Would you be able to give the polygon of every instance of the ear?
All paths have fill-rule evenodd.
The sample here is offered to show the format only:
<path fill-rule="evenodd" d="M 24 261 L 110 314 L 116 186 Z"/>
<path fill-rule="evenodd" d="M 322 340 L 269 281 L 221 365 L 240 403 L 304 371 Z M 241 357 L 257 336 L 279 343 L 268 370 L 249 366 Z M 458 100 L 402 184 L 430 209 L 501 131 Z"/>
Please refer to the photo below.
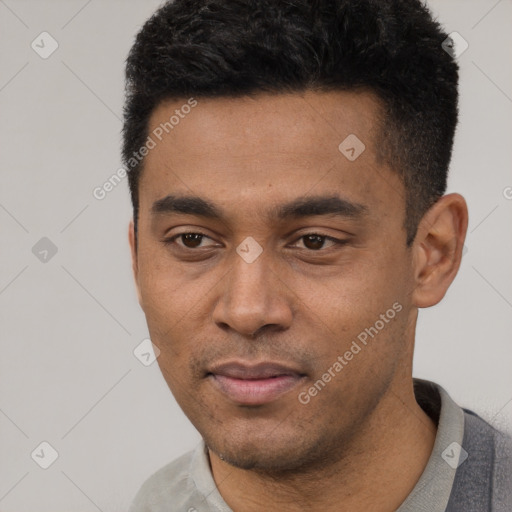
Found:
<path fill-rule="evenodd" d="M 142 299 L 139 284 L 138 260 L 137 245 L 135 238 L 134 226 L 133 219 L 129 225 L 128 233 L 129 243 L 131 251 L 132 265 L 132 269 L 138 297 L 139 304 L 140 304 L 142 308 Z"/>
<path fill-rule="evenodd" d="M 413 245 L 413 269 L 415 281 L 415 286 L 412 297 L 414 305 L 419 308 L 430 307 L 440 302 L 456 275 L 460 266 L 464 242 L 468 224 L 468 212 L 466 202 L 460 194 L 448 194 L 439 199 L 427 212 L 420 222 Z"/>

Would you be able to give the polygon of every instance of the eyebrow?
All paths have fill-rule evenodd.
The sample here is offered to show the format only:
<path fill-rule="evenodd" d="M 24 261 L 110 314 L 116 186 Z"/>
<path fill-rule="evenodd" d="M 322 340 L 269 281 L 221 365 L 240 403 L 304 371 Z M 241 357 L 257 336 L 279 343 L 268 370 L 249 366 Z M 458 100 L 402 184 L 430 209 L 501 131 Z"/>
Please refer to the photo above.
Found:
<path fill-rule="evenodd" d="M 301 218 L 310 216 L 325 215 L 333 215 L 350 218 L 360 218 L 368 213 L 368 209 L 365 205 L 351 202 L 338 196 L 316 196 L 305 198 L 299 198 L 289 203 L 277 207 L 276 217 L 280 219 L 295 218 Z"/>
<path fill-rule="evenodd" d="M 269 219 L 273 220 L 277 219 L 284 220 L 292 218 L 297 219 L 311 216 L 328 215 L 334 215 L 347 218 L 356 219 L 360 218 L 368 213 L 368 208 L 364 205 L 352 202 L 337 196 L 318 196 L 298 198 L 288 203 L 274 207 L 270 212 Z M 225 219 L 222 210 L 210 202 L 197 196 L 180 196 L 169 195 L 154 202 L 151 209 L 152 214 L 184 214 L 220 220 Z"/>
<path fill-rule="evenodd" d="M 214 205 L 208 201 L 196 196 L 179 196 L 167 195 L 167 196 L 154 202 L 150 211 L 154 214 L 164 214 L 175 213 L 192 215 L 215 219 L 219 219 L 223 217 L 222 212 Z"/>

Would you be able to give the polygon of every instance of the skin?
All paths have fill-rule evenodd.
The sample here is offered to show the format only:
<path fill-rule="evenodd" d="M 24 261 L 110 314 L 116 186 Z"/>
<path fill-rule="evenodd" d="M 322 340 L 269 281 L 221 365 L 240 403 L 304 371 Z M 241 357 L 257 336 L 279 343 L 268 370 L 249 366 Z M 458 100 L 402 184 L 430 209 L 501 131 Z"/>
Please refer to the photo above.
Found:
<path fill-rule="evenodd" d="M 237 98 L 198 99 L 198 104 L 146 157 L 140 184 L 140 208 L 137 245 L 131 223 L 129 231 L 135 281 L 152 340 L 161 352 L 158 362 L 171 391 L 208 446 L 213 477 L 225 501 L 236 512 L 266 511 L 277 508 L 284 511 L 389 511 L 396 510 L 415 486 L 431 454 L 437 428 L 415 401 L 412 382 L 412 358 L 418 309 L 439 303 L 458 271 L 467 225 L 467 206 L 460 194 L 445 195 L 424 215 L 412 247 L 406 247 L 405 216 L 405 189 L 396 172 L 377 159 L 379 100 L 369 92 L 310 92 Z M 298 369 L 303 376 L 294 387 L 272 402 L 255 406 L 239 405 L 218 390 L 206 373 L 215 364 L 233 360 L 248 362 L 273 361 Z M 403 309 L 305 405 L 298 400 L 350 347 L 357 335 L 374 324 L 397 302 Z M 280 205 L 299 199 L 336 196 L 363 207 L 361 215 L 311 215 L 295 218 L 277 218 L 275 214 Z M 220 219 L 175 212 L 151 212 L 154 203 L 168 195 L 201 197 L 223 213 Z M 350 134 L 356 134 L 367 148 L 355 161 L 349 161 L 337 147 Z M 150 132 L 184 104 L 184 100 L 164 102 L 154 111 L 149 124 Z M 250 235 L 264 250 L 254 262 L 248 264 L 235 250 Z M 199 247 L 190 247 L 190 238 L 176 237 L 169 245 L 162 242 L 176 235 L 200 232 Z M 341 245 L 325 239 L 303 238 L 309 234 L 318 234 L 346 242 Z"/>

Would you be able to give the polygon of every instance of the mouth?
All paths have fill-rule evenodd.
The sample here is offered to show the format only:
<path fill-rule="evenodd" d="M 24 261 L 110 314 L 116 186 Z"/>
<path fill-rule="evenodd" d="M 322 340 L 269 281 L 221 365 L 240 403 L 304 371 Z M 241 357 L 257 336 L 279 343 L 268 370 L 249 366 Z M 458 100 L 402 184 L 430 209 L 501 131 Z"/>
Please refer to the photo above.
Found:
<path fill-rule="evenodd" d="M 214 387 L 232 401 L 240 405 L 262 405 L 274 401 L 297 386 L 305 379 L 306 375 L 297 370 L 284 365 L 270 362 L 265 362 L 254 365 L 243 363 L 231 362 L 215 366 L 206 375 Z"/>

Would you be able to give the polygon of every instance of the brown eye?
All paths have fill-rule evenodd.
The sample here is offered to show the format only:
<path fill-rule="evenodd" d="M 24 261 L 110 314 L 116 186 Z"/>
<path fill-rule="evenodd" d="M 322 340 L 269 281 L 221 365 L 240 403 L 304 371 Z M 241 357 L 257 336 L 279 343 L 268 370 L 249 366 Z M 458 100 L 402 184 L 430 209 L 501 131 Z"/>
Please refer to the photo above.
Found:
<path fill-rule="evenodd" d="M 327 235 L 316 233 L 310 233 L 300 237 L 295 243 L 295 247 L 297 247 L 301 249 L 305 249 L 310 251 L 325 252 L 325 250 L 343 246 L 347 243 L 347 240 L 336 239 Z"/>
<path fill-rule="evenodd" d="M 303 237 L 302 236 L 303 240 L 304 246 L 309 249 L 313 250 L 317 250 L 321 249 L 324 245 L 326 237 L 318 235 L 307 235 Z"/>
<path fill-rule="evenodd" d="M 198 247 L 201 243 L 203 238 L 203 235 L 195 233 L 188 233 L 180 235 L 182 242 L 184 246 L 190 248 L 194 248 Z"/>
<path fill-rule="evenodd" d="M 208 236 L 200 232 L 184 232 L 163 240 L 161 241 L 167 246 L 173 248 L 178 248 L 179 250 L 196 249 L 206 249 L 220 246 L 216 242 Z M 198 250 L 193 252 L 199 252 Z"/>

